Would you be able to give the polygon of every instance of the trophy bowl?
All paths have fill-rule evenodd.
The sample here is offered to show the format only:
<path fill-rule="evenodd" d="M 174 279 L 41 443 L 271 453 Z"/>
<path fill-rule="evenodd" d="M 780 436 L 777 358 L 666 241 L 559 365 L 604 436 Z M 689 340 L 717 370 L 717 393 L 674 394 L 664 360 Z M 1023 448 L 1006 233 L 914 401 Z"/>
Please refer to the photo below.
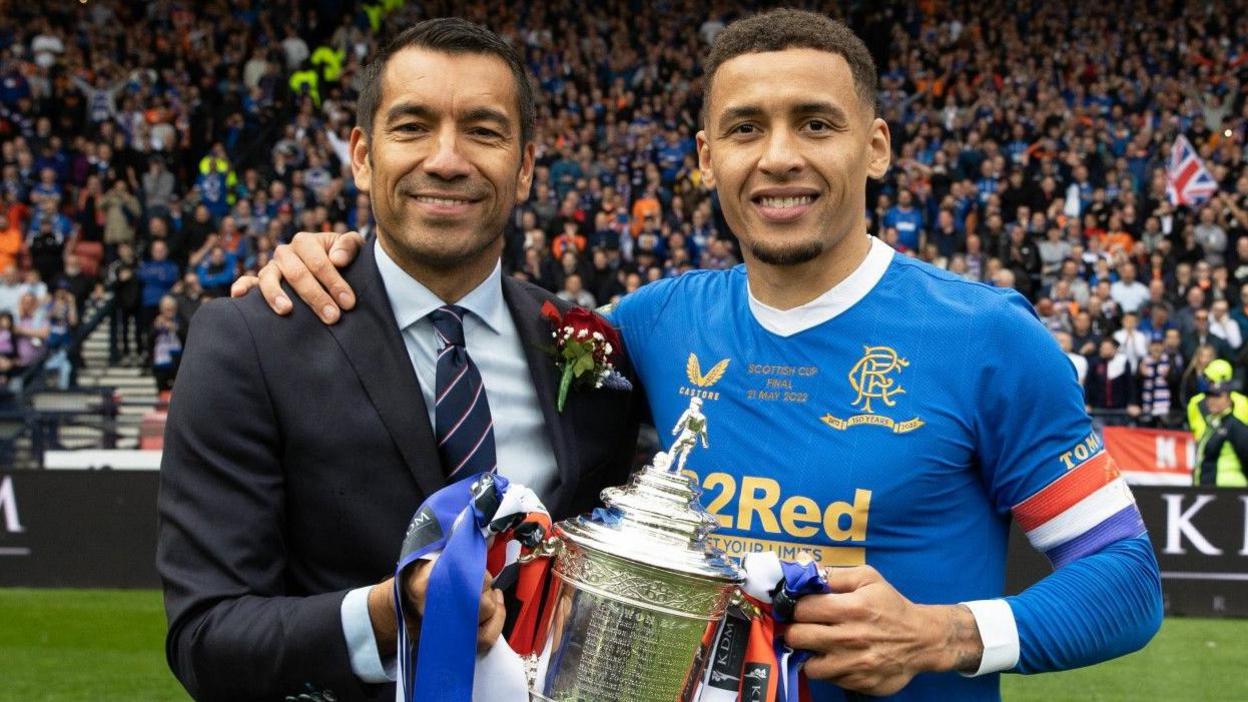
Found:
<path fill-rule="evenodd" d="M 633 474 L 627 485 L 602 491 L 605 507 L 555 525 L 547 552 L 555 555 L 553 571 L 559 582 L 546 650 L 529 661 L 530 700 L 546 702 L 670 702 L 690 699 L 698 688 L 712 634 L 743 578 L 741 570 L 707 542 L 707 536 L 718 524 L 700 503 L 698 486 L 683 470 L 684 460 L 698 438 L 706 445 L 706 422 L 695 400 L 676 427 L 680 434 L 669 453 L 658 453 L 650 464 Z"/>

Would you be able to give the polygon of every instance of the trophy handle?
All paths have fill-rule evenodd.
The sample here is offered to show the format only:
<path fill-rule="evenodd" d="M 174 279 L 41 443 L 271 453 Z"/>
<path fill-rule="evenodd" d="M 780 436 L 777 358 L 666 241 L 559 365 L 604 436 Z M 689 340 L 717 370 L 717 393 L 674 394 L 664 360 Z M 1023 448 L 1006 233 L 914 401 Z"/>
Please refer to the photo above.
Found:
<path fill-rule="evenodd" d="M 749 618 L 754 619 L 763 616 L 762 612 L 751 600 L 742 587 L 738 586 L 734 588 L 732 596 L 729 602 L 729 608 L 736 608 Z"/>
<path fill-rule="evenodd" d="M 518 563 L 523 564 L 528 563 L 539 558 L 556 558 L 564 551 L 564 541 L 558 536 L 550 536 L 541 542 L 528 553 L 520 555 L 517 559 Z"/>

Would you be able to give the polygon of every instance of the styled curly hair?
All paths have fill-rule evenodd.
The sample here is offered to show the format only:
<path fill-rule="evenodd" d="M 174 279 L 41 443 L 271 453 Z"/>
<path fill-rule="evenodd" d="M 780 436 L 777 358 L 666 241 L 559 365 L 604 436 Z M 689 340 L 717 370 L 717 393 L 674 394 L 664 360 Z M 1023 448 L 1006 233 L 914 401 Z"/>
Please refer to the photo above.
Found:
<path fill-rule="evenodd" d="M 703 98 L 702 123 L 706 123 L 707 114 L 714 76 L 719 67 L 728 60 L 747 54 L 778 51 L 797 48 L 806 48 L 824 51 L 842 56 L 848 63 L 858 95 L 874 116 L 878 89 L 878 78 L 875 63 L 864 42 L 845 24 L 814 12 L 783 8 L 758 14 L 734 22 L 721 31 L 712 44 L 704 64 L 705 76 Z"/>

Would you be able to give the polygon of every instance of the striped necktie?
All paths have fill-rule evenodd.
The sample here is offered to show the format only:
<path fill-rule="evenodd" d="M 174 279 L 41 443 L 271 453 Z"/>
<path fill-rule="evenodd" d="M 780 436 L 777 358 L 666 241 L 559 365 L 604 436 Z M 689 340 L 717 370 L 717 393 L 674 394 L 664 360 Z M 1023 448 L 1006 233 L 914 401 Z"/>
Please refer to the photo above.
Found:
<path fill-rule="evenodd" d="M 496 453 L 492 419 L 481 375 L 465 349 L 463 321 L 466 310 L 454 305 L 445 305 L 431 313 L 430 317 L 442 346 L 437 357 L 435 407 L 435 436 L 445 475 L 453 481 L 475 473 L 496 470 Z"/>

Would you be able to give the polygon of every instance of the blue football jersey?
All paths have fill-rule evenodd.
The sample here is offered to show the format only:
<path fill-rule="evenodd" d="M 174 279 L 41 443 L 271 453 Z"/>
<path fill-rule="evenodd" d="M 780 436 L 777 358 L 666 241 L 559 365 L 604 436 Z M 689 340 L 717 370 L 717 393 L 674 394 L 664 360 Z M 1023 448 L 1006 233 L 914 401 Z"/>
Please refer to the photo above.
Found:
<path fill-rule="evenodd" d="M 768 331 L 751 311 L 745 268 L 695 272 L 651 284 L 622 299 L 612 314 L 650 399 L 654 422 L 664 440 L 693 397 L 702 398 L 710 448 L 695 447 L 686 464 L 703 489 L 703 503 L 719 522 L 714 544 L 733 557 L 769 548 L 788 560 L 807 553 L 820 563 L 834 565 L 871 564 L 904 595 L 918 603 L 947 604 L 1002 596 L 1010 511 L 1102 451 L 1093 433 L 1073 367 L 1019 294 L 968 281 L 891 252 L 878 279 L 867 292 L 835 289 L 828 294 L 857 300 L 828 320 L 787 336 Z M 968 678 L 951 673 L 921 675 L 891 700 L 999 700 L 998 675 Z M 813 682 L 816 701 L 855 699 L 826 683 Z"/>

